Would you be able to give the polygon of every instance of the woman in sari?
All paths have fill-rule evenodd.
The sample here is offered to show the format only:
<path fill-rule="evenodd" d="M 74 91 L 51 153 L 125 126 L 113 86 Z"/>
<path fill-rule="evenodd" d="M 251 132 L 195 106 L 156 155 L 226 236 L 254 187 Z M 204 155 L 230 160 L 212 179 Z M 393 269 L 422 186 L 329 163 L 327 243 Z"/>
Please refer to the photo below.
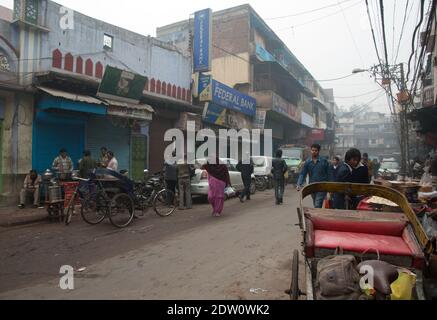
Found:
<path fill-rule="evenodd" d="M 209 185 L 208 198 L 209 203 L 213 206 L 213 217 L 219 217 L 223 211 L 225 195 L 225 188 L 231 185 L 229 173 L 227 166 L 225 164 L 221 164 L 219 159 L 217 157 L 214 164 L 209 163 L 203 166 L 203 169 L 208 172 L 208 181 Z"/>

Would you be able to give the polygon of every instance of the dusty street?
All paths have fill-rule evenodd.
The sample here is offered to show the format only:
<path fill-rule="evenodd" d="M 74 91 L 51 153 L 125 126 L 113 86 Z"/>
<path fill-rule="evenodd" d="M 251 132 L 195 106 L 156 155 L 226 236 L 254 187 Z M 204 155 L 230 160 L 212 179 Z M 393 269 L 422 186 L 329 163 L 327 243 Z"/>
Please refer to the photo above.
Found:
<path fill-rule="evenodd" d="M 0 299 L 249 299 L 287 299 L 284 290 L 289 286 L 291 273 L 291 257 L 293 249 L 300 247 L 301 237 L 297 222 L 296 209 L 299 195 L 288 187 L 284 206 L 274 206 L 273 191 L 258 192 L 251 201 L 241 204 L 237 198 L 226 202 L 224 216 L 220 218 L 211 218 L 209 205 L 203 202 L 197 203 L 191 211 L 178 211 L 170 218 L 160 218 L 151 212 L 143 219 L 134 221 L 132 227 L 124 230 L 116 230 L 107 221 L 96 227 L 86 225 L 79 217 L 75 217 L 71 226 L 67 227 L 62 224 L 41 224 L 24 227 L 0 230 Z M 74 282 L 75 290 L 66 291 L 59 288 L 60 268 L 64 265 L 71 265 L 75 270 L 86 268 L 83 272 L 75 272 Z M 250 289 L 262 289 L 253 293 Z"/>

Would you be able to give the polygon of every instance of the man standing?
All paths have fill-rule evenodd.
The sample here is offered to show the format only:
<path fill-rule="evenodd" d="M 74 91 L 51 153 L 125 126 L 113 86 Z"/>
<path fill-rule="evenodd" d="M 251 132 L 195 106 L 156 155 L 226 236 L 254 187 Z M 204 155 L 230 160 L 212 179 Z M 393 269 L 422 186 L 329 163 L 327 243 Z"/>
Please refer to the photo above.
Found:
<path fill-rule="evenodd" d="M 278 150 L 276 154 L 276 158 L 272 160 L 272 168 L 271 173 L 272 173 L 275 184 L 275 189 L 276 205 L 284 204 L 283 203 L 283 199 L 285 184 L 285 173 L 288 171 L 288 167 L 284 159 L 281 158 L 283 154 L 282 150 Z"/>
<path fill-rule="evenodd" d="M 172 191 L 174 195 L 175 193 L 176 195 L 177 174 L 177 169 L 176 164 L 165 161 L 164 164 L 164 170 L 163 168 L 164 174 L 164 178 L 166 186 L 166 189 Z M 175 157 L 177 152 L 173 152 L 173 157 Z M 174 200 L 172 199 L 168 199 L 172 201 Z"/>
<path fill-rule="evenodd" d="M 98 165 L 103 168 L 106 168 L 109 162 L 108 155 L 107 156 L 108 151 L 106 147 L 102 147 L 101 150 L 101 154 L 100 156 Z"/>
<path fill-rule="evenodd" d="M 320 157 L 321 146 L 317 144 L 311 145 L 311 151 L 312 157 L 306 161 L 303 168 L 298 180 L 297 186 L 297 190 L 300 191 L 305 182 L 307 175 L 309 176 L 309 183 L 326 182 L 333 180 L 329 169 L 329 164 L 327 160 Z M 320 192 L 312 195 L 313 200 L 315 208 L 322 208 L 325 199 L 328 193 L 324 192 Z"/>
<path fill-rule="evenodd" d="M 362 160 L 362 164 L 367 168 L 368 181 L 366 182 L 364 180 L 366 179 L 363 179 L 363 184 L 364 183 L 370 183 L 372 179 L 373 173 L 373 163 L 370 161 L 367 153 L 364 153 L 363 156 Z"/>
<path fill-rule="evenodd" d="M 337 173 L 341 164 L 340 158 L 337 155 L 332 161 L 332 163 L 330 167 L 331 175 L 334 181 L 336 180 Z"/>
<path fill-rule="evenodd" d="M 354 175 L 354 170 L 359 166 L 361 159 L 361 154 L 359 150 L 355 149 L 350 149 L 346 154 L 344 163 L 340 167 L 337 174 L 335 182 L 346 183 L 356 183 Z M 344 210 L 346 207 L 346 198 L 345 194 L 335 193 L 333 196 L 333 206 L 335 209 Z"/>
<path fill-rule="evenodd" d="M 37 174 L 36 170 L 31 170 L 29 174 L 26 177 L 24 181 L 24 186 L 20 194 L 20 203 L 19 208 L 24 209 L 25 207 L 26 198 L 28 194 L 32 194 L 33 196 L 34 208 L 38 208 L 39 207 L 40 199 L 40 185 L 42 181 L 41 176 Z"/>
<path fill-rule="evenodd" d="M 89 150 L 85 150 L 83 154 L 83 157 L 79 163 L 79 173 L 81 178 L 87 179 L 89 176 L 90 172 L 96 168 L 97 164 L 95 160 L 91 157 L 91 153 Z"/>
<path fill-rule="evenodd" d="M 192 207 L 191 183 L 191 179 L 193 175 L 195 170 L 193 166 L 189 165 L 186 161 L 186 157 L 180 161 L 177 166 L 177 175 L 179 191 L 179 210 L 184 210 L 193 208 Z"/>
<path fill-rule="evenodd" d="M 378 160 L 379 159 L 373 159 L 373 163 L 372 165 L 373 171 L 373 175 L 374 179 L 377 179 L 378 177 L 379 170 L 381 166 Z"/>
<path fill-rule="evenodd" d="M 108 151 L 107 154 L 108 161 L 107 168 L 108 169 L 113 171 L 118 172 L 118 161 L 115 156 L 113 152 L 112 151 Z"/>
<path fill-rule="evenodd" d="M 242 179 L 244 186 L 244 190 L 241 194 L 240 196 L 240 200 L 243 204 L 245 196 L 250 202 L 251 198 L 250 188 L 252 180 L 251 177 L 254 172 L 254 166 L 249 153 L 247 153 L 244 159 L 238 163 L 237 168 L 238 171 L 241 172 Z"/>
<path fill-rule="evenodd" d="M 73 171 L 73 163 L 71 159 L 68 155 L 66 149 L 61 149 L 60 152 L 59 156 L 55 158 L 52 164 L 52 168 L 56 171 L 60 173 L 61 179 L 63 179 L 62 176 Z"/>

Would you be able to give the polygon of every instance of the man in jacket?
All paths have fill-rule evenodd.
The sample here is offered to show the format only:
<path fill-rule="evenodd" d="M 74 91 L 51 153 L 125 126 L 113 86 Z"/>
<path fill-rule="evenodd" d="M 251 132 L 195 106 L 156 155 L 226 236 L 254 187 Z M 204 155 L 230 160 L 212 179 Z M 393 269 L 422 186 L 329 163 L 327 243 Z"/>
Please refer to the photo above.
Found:
<path fill-rule="evenodd" d="M 89 176 L 91 171 L 97 167 L 97 164 L 95 160 L 91 157 L 91 153 L 89 150 L 85 150 L 83 154 L 83 158 L 79 161 L 79 173 L 81 178 L 87 179 Z"/>
<path fill-rule="evenodd" d="M 343 164 L 339 168 L 336 178 L 335 182 L 346 183 L 357 183 L 354 176 L 354 171 L 359 165 L 361 161 L 361 154 L 359 150 L 353 148 L 348 151 L 345 156 L 345 160 Z M 333 196 L 333 208 L 343 210 L 346 208 L 345 201 L 346 203 L 346 198 L 345 194 L 335 193 Z"/>
<path fill-rule="evenodd" d="M 240 200 L 243 204 L 245 196 L 248 201 L 252 200 L 251 199 L 250 188 L 252 180 L 251 178 L 253 173 L 254 173 L 254 166 L 252 161 L 250 158 L 250 154 L 246 154 L 244 159 L 238 163 L 237 168 L 238 171 L 241 172 L 242 179 L 244 186 L 244 190 L 240 195 Z"/>
<path fill-rule="evenodd" d="M 283 199 L 285 184 L 285 173 L 288 171 L 288 167 L 284 159 L 281 158 L 283 154 L 282 150 L 278 150 L 276 154 L 276 158 L 272 160 L 272 168 L 271 173 L 272 173 L 275 184 L 275 189 L 276 205 L 284 204 L 283 203 Z"/>
<path fill-rule="evenodd" d="M 332 174 L 328 161 L 320 156 L 321 145 L 315 144 L 311 146 L 311 158 L 306 161 L 304 165 L 298 180 L 297 187 L 297 191 L 300 191 L 304 184 L 308 175 L 309 177 L 309 183 L 312 184 L 312 183 L 325 182 L 333 181 Z M 328 193 L 324 192 L 320 192 L 312 195 L 314 206 L 316 208 L 322 208 L 325 199 Z"/>
<path fill-rule="evenodd" d="M 24 209 L 25 207 L 26 198 L 28 194 L 33 194 L 34 208 L 38 208 L 40 203 L 40 186 L 42 181 L 41 176 L 37 174 L 36 170 L 31 170 L 29 174 L 26 177 L 24 183 L 23 189 L 21 190 L 20 197 L 20 203 L 19 208 Z"/>

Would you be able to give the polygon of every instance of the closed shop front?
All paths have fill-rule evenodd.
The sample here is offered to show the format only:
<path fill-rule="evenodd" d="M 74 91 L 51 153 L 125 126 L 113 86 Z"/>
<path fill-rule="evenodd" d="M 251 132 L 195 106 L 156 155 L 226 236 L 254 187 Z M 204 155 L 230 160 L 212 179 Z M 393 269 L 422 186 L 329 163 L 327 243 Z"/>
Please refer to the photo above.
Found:
<path fill-rule="evenodd" d="M 105 117 L 90 117 L 87 122 L 86 139 L 86 148 L 90 150 L 94 158 L 98 159 L 100 156 L 100 151 L 101 147 L 105 147 L 109 150 L 113 152 L 118 161 L 118 170 L 130 170 L 130 149 L 131 129 L 130 122 L 126 119 L 109 116 Z"/>
<path fill-rule="evenodd" d="M 150 169 L 152 173 L 157 172 L 162 170 L 164 161 L 164 153 L 166 148 L 171 142 L 164 142 L 164 137 L 167 130 L 174 128 L 174 123 L 177 118 L 171 119 L 165 118 L 159 115 L 154 117 L 150 127 L 150 163 L 149 161 Z"/>
<path fill-rule="evenodd" d="M 50 169 L 54 158 L 58 156 L 60 149 L 66 148 L 76 168 L 78 160 L 81 158 L 84 148 L 86 117 L 73 114 L 68 114 L 57 112 L 49 112 L 39 111 L 36 116 L 33 131 L 33 137 L 32 160 L 34 168 L 40 173 L 44 172 L 46 169 Z"/>
<path fill-rule="evenodd" d="M 100 101 L 92 97 L 77 95 L 73 95 L 62 91 L 40 87 L 38 88 L 46 94 L 39 99 L 36 108 L 36 112 L 33 125 L 32 160 L 33 167 L 40 173 L 50 168 L 55 157 L 59 155 L 59 151 L 64 148 L 67 149 L 68 153 L 72 160 L 76 169 L 78 160 L 82 158 L 82 154 L 86 146 L 85 141 L 88 118 L 92 115 L 103 120 L 106 113 L 106 106 Z"/>

